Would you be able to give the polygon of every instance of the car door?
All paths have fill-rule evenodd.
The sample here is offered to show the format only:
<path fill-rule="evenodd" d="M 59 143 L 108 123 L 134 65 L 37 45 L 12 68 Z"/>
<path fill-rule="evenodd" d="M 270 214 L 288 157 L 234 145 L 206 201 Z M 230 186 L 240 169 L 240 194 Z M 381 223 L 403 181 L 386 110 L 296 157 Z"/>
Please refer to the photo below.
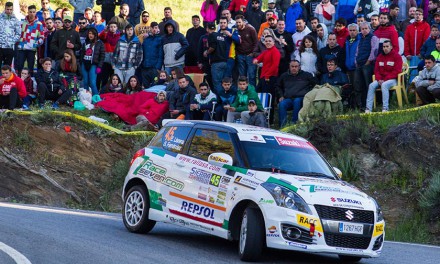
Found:
<path fill-rule="evenodd" d="M 173 195 L 181 199 L 181 206 L 178 215 L 200 222 L 207 226 L 213 226 L 222 227 L 224 223 L 226 208 L 226 199 L 229 185 L 233 182 L 230 176 L 226 175 L 227 170 L 223 168 L 208 163 L 208 159 L 209 155 L 216 152 L 220 152 L 228 154 L 234 159 L 236 155 L 234 145 L 231 139 L 231 135 L 226 131 L 218 131 L 206 128 L 195 128 L 192 135 L 186 154 L 179 154 L 177 160 L 175 172 L 180 175 L 184 175 L 186 187 L 181 195 L 174 193 Z"/>

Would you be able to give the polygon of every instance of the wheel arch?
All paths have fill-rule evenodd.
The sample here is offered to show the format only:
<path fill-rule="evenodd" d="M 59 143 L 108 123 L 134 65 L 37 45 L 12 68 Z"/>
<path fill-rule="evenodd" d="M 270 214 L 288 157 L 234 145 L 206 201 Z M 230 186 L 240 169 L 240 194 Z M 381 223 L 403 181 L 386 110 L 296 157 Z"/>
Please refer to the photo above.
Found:
<path fill-rule="evenodd" d="M 238 204 L 237 203 L 233 209 L 229 218 L 229 229 L 231 236 L 232 240 L 238 240 L 239 238 L 240 227 L 243 213 L 245 209 L 249 207 L 258 209 L 261 215 L 264 225 L 265 227 L 265 220 L 262 211 L 256 203 L 251 200 L 241 200 Z"/>

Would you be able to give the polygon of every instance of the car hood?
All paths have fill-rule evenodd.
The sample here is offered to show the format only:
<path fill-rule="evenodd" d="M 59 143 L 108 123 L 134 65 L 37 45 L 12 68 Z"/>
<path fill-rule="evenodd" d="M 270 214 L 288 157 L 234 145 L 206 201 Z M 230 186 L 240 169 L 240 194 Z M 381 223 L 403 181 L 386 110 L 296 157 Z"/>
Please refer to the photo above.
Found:
<path fill-rule="evenodd" d="M 289 185 L 304 199 L 306 203 L 313 205 L 317 204 L 330 206 L 363 210 L 375 210 L 375 205 L 372 199 L 368 195 L 361 191 L 356 187 L 344 181 L 312 177 L 296 176 L 284 174 L 270 174 L 266 181 L 269 181 L 275 183 L 280 182 L 280 185 L 289 186 Z"/>

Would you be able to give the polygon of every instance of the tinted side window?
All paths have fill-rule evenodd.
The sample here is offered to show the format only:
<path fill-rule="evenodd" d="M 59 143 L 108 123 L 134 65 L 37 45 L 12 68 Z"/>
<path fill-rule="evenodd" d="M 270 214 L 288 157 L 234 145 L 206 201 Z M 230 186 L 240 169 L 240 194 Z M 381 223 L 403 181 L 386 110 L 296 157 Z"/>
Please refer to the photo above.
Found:
<path fill-rule="evenodd" d="M 210 154 L 216 152 L 220 152 L 228 154 L 235 160 L 234 153 L 234 148 L 229 134 L 225 132 L 213 131 L 212 130 L 198 129 L 195 134 L 192 140 L 189 150 L 188 155 L 207 161 Z"/>
<path fill-rule="evenodd" d="M 171 127 L 167 127 L 161 131 L 159 136 L 159 134 L 154 138 L 150 144 L 150 146 L 161 148 L 170 151 L 178 153 L 182 151 L 184 145 L 187 137 L 191 129 L 190 127 L 177 127 L 173 126 Z"/>

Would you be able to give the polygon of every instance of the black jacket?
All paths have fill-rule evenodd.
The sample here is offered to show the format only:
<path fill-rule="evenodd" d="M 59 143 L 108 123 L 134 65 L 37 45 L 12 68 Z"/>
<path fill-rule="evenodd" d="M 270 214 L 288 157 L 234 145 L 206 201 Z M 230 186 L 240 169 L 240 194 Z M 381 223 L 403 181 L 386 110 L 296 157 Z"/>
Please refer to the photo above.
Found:
<path fill-rule="evenodd" d="M 318 82 L 317 78 L 312 75 L 311 73 L 300 70 L 297 75 L 290 74 L 290 71 L 282 74 L 279 78 L 276 88 L 278 94 L 278 98 L 282 97 L 287 98 L 291 98 L 302 97 L 314 87 Z"/>

